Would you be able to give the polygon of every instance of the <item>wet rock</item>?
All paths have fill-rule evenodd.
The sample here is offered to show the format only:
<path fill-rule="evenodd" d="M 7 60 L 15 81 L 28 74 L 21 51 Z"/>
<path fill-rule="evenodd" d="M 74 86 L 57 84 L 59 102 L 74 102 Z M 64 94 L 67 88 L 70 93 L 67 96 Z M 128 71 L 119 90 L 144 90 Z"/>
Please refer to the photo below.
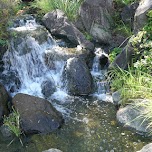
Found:
<path fill-rule="evenodd" d="M 50 69 L 54 69 L 55 67 L 55 61 L 62 61 L 60 60 L 66 61 L 70 58 L 75 57 L 82 58 L 87 64 L 90 69 L 92 66 L 94 55 L 93 51 L 91 51 L 84 49 L 79 45 L 79 46 L 76 47 L 78 48 L 64 48 L 56 47 L 55 49 L 55 47 L 49 51 L 45 52 L 45 62 L 46 64 Z"/>
<path fill-rule="evenodd" d="M 133 24 L 135 12 L 139 4 L 138 2 L 135 2 L 131 4 L 126 6 L 122 9 L 121 16 L 122 21 L 126 24 L 131 25 L 129 26 L 133 28 Z"/>
<path fill-rule="evenodd" d="M 56 88 L 53 82 L 49 80 L 48 81 L 44 81 L 41 85 L 43 95 L 47 98 L 49 97 L 55 92 Z"/>
<path fill-rule="evenodd" d="M 148 122 L 143 119 L 145 118 L 141 117 L 140 117 L 145 110 L 145 108 L 143 107 L 138 107 L 138 110 L 136 106 L 136 108 L 131 105 L 127 105 L 126 107 L 122 108 L 120 108 L 117 112 L 117 118 L 118 122 L 124 126 L 125 127 L 133 130 L 137 132 L 135 133 L 146 135 L 144 136 L 148 136 L 150 130 L 151 129 L 147 128 L 148 124 Z M 136 100 L 136 102 L 146 102 L 146 100 L 138 99 L 140 100 Z"/>
<path fill-rule="evenodd" d="M 8 114 L 9 113 L 8 106 L 8 102 L 10 99 L 10 97 L 4 86 L 1 84 L 0 85 L 0 121 L 1 123 L 2 119 L 3 116 Z"/>
<path fill-rule="evenodd" d="M 74 95 L 87 95 L 91 93 L 92 92 L 93 84 L 93 80 L 88 67 L 87 66 L 84 60 L 80 58 L 74 58 L 76 57 L 68 59 L 65 67 L 65 71 L 64 72 L 66 76 L 67 86 L 69 92 Z"/>
<path fill-rule="evenodd" d="M 152 143 L 150 143 L 146 145 L 139 151 L 136 152 L 152 152 Z"/>
<path fill-rule="evenodd" d="M 113 11 L 112 11 L 113 9 L 112 4 L 112 0 L 93 0 L 95 1 L 89 0 L 85 0 L 82 4 L 80 8 L 80 9 L 79 13 L 82 24 L 87 32 L 92 35 L 95 40 L 100 43 L 110 43 L 111 36 L 111 32 L 110 29 L 112 24 L 112 20 L 111 15 Z M 80 23 L 79 24 L 80 26 Z"/>
<path fill-rule="evenodd" d="M 73 23 L 71 23 L 62 11 L 57 9 L 58 10 L 55 10 L 46 14 L 45 15 L 43 18 L 43 22 L 46 27 L 53 35 L 65 37 L 69 39 L 72 43 L 76 45 L 80 45 L 84 48 L 85 48 L 89 50 L 93 50 L 94 49 L 94 45 L 86 39 L 84 35 L 77 29 Z"/>
<path fill-rule="evenodd" d="M 136 33 L 143 28 L 147 21 L 147 15 L 146 15 L 148 11 L 150 11 L 152 8 L 152 1 L 150 0 L 141 0 L 137 9 L 136 10 L 134 18 L 134 32 Z"/>
<path fill-rule="evenodd" d="M 112 93 L 113 102 L 115 105 L 119 105 L 121 100 L 121 96 L 119 91 L 116 91 Z"/>
<path fill-rule="evenodd" d="M 23 131 L 27 134 L 42 133 L 48 133 L 53 131 L 60 127 L 62 125 L 63 121 L 62 115 L 52 106 L 50 102 L 44 99 L 20 93 L 15 96 L 12 101 L 15 108 L 20 113 L 21 127 Z"/>
<path fill-rule="evenodd" d="M 15 18 L 15 19 L 11 21 L 12 23 L 12 25 L 9 30 L 10 36 L 9 43 L 11 44 L 9 50 L 13 52 L 17 52 L 17 54 L 21 56 L 27 54 L 33 50 L 37 47 L 39 47 L 37 44 L 41 45 L 45 43 L 52 44 L 54 44 L 54 42 L 51 36 L 47 30 L 46 29 L 46 28 L 37 23 L 36 22 L 34 17 L 30 15 L 22 15 Z M 33 43 L 33 39 L 34 40 L 39 44 Z"/>
<path fill-rule="evenodd" d="M 52 148 L 51 149 L 43 151 L 44 152 L 63 152 L 61 150 Z"/>
<path fill-rule="evenodd" d="M 95 52 L 96 56 L 98 56 L 99 57 L 100 65 L 102 69 L 109 66 L 109 62 L 110 63 L 108 54 L 107 54 L 100 48 L 96 48 Z"/>

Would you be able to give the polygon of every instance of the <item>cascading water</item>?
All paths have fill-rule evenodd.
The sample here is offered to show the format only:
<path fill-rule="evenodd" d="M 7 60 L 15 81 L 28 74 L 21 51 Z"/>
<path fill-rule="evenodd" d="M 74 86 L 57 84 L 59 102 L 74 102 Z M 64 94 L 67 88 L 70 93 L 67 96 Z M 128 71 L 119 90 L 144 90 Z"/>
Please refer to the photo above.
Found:
<path fill-rule="evenodd" d="M 61 60 L 60 61 L 55 59 L 52 61 L 52 67 L 48 64 L 50 64 L 49 61 L 46 61 L 46 57 L 49 52 L 54 52 L 58 51 L 58 47 L 53 39 L 43 27 L 35 22 L 35 20 L 31 15 L 30 17 L 26 19 L 20 20 L 15 25 L 15 26 L 10 29 L 12 33 L 15 32 L 15 36 L 11 41 L 11 46 L 5 54 L 3 58 L 4 65 L 4 69 L 5 69 L 2 76 L 6 78 L 10 75 L 11 79 L 7 78 L 11 81 L 13 76 L 15 77 L 12 82 L 8 82 L 7 87 L 7 89 L 12 91 L 12 95 L 14 95 L 19 92 L 41 97 L 43 97 L 42 90 L 42 84 L 47 81 L 48 82 L 50 81 L 55 86 L 56 90 L 56 91 L 53 96 L 55 99 L 55 97 L 59 98 L 60 96 L 64 97 L 67 96 L 66 91 L 67 90 L 63 87 L 62 78 L 62 74 L 65 63 L 65 61 Z M 35 34 L 39 33 L 40 32 L 40 39 L 39 41 L 35 35 Z M 14 79 L 18 79 L 18 84 L 14 83 Z M 42 35 L 46 35 L 44 36 L 42 38 Z M 20 36 L 21 34 L 21 37 L 17 37 Z"/>
<path fill-rule="evenodd" d="M 96 85 L 96 89 L 97 91 L 92 95 L 103 101 L 112 102 L 112 98 L 109 94 L 108 96 L 109 90 L 109 86 L 105 79 L 106 79 L 106 69 L 103 68 L 103 70 L 100 64 L 100 58 L 98 48 L 97 48 L 95 52 L 95 55 L 97 56 L 94 57 L 92 69 L 91 73 L 94 79 Z M 104 52 L 99 52 L 102 53 L 104 54 Z"/>
<path fill-rule="evenodd" d="M 55 99 L 63 103 L 70 99 L 70 102 L 61 105 L 53 103 L 57 109 L 65 115 L 68 120 L 65 123 L 62 128 L 53 133 L 46 135 L 36 135 L 29 140 L 32 140 L 23 146 L 18 142 L 13 142 L 9 147 L 8 145 L 10 141 L 6 142 L 0 133 L 0 151 L 7 152 L 12 152 L 17 151 L 24 152 L 26 151 L 31 152 L 36 151 L 41 152 L 51 147 L 60 149 L 65 152 L 78 152 L 76 151 L 84 152 L 115 151 L 119 152 L 131 150 L 131 152 L 134 152 L 140 149 L 145 143 L 142 138 L 140 138 L 132 134 L 132 132 L 125 131 L 117 125 L 115 118 L 116 112 L 113 104 L 104 102 L 100 102 L 101 100 L 105 101 L 109 101 L 110 99 L 107 93 L 105 78 L 105 70 L 101 70 L 100 63 L 100 58 L 97 53 L 95 56 L 91 73 L 96 83 L 97 91 L 92 95 L 98 98 L 87 97 L 89 98 L 78 98 L 70 96 L 66 93 L 66 88 L 63 83 L 63 79 L 62 75 L 66 59 L 62 57 L 66 54 L 65 53 L 62 48 L 59 47 L 53 39 L 43 27 L 35 22 L 36 21 L 32 16 L 18 20 L 11 29 L 13 36 L 10 43 L 10 47 L 3 57 L 4 66 L 4 70 L 1 76 L 8 91 L 11 91 L 13 96 L 19 92 L 41 97 L 45 97 L 48 99 Z M 47 93 L 44 94 L 42 86 L 46 84 L 45 89 L 48 82 L 49 86 L 54 86 L 53 89 L 48 87 L 48 91 L 52 89 L 52 95 L 46 97 Z M 133 140 L 135 141 L 133 145 Z"/>

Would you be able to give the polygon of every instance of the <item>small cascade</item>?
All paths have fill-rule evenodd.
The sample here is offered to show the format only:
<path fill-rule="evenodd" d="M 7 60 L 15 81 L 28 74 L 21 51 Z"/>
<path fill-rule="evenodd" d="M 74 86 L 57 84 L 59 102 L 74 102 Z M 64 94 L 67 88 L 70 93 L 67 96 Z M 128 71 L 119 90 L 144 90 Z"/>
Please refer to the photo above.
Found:
<path fill-rule="evenodd" d="M 101 100 L 105 101 L 112 102 L 112 98 L 109 94 L 108 96 L 109 90 L 109 86 L 106 80 L 106 69 L 102 69 L 101 65 L 100 64 L 100 57 L 97 51 L 95 52 L 96 56 L 94 57 L 93 64 L 91 72 L 92 76 L 93 76 L 96 88 L 96 90 L 94 94 L 92 95 L 94 96 Z"/>
<path fill-rule="evenodd" d="M 3 57 L 4 67 L 5 70 L 3 71 L 2 76 L 4 80 L 5 85 L 10 92 L 12 92 L 13 97 L 17 93 L 23 93 L 32 95 L 40 97 L 46 97 L 42 94 L 43 90 L 42 85 L 48 82 L 55 88 L 53 96 L 54 100 L 57 96 L 58 99 L 61 95 L 63 99 L 63 97 L 67 96 L 65 87 L 63 86 L 62 79 L 62 73 L 65 65 L 65 61 L 57 59 L 53 55 L 52 63 L 52 67 L 48 65 L 46 57 L 48 52 L 54 52 L 58 51 L 58 47 L 52 37 L 48 33 L 44 27 L 36 23 L 34 17 L 27 17 L 29 18 L 19 20 L 15 22 L 14 27 L 9 28 L 12 32 L 16 32 L 16 36 L 11 39 L 11 45 L 10 47 Z M 37 33 L 40 31 L 40 37 L 38 40 L 35 36 L 35 33 Z M 19 33 L 20 37 L 17 37 Z M 56 53 L 51 53 L 54 54 Z M 47 88 L 50 89 L 52 88 Z"/>

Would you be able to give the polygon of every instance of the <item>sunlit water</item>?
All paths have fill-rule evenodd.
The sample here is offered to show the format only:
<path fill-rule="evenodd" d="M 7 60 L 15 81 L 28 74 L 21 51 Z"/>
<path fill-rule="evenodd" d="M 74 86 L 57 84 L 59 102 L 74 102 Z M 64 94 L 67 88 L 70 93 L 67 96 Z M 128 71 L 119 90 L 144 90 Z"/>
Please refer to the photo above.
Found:
<path fill-rule="evenodd" d="M 29 94 L 40 97 L 44 97 L 41 91 L 41 85 L 44 81 L 49 80 L 53 81 L 53 82 L 56 87 L 56 91 L 47 99 L 52 101 L 53 105 L 62 113 L 65 119 L 65 122 L 61 128 L 55 132 L 45 135 L 36 135 L 29 137 L 23 137 L 23 142 L 24 146 L 21 146 L 20 142 L 16 139 L 10 146 L 6 146 L 11 142 L 12 139 L 4 139 L 0 134 L 0 152 L 41 152 L 44 150 L 52 148 L 57 148 L 65 152 L 101 152 L 99 151 L 108 152 L 134 152 L 140 149 L 147 143 L 144 137 L 135 135 L 135 134 L 129 131 L 125 130 L 116 123 L 116 111 L 115 107 L 112 103 L 111 95 L 107 94 L 108 90 L 105 80 L 105 71 L 101 70 L 97 55 L 94 59 L 93 66 L 91 72 L 92 76 L 93 76 L 97 86 L 97 91 L 89 97 L 84 98 L 80 97 L 76 97 L 68 95 L 63 79 L 62 75 L 66 61 L 53 56 L 53 62 L 46 64 L 45 57 L 48 52 L 55 54 L 60 52 L 62 55 L 62 49 L 60 48 L 49 34 L 45 42 L 41 43 L 41 44 L 29 33 L 34 31 L 38 28 L 43 31 L 42 26 L 36 23 L 34 19 L 30 18 L 26 23 L 25 20 L 21 20 L 19 25 L 10 29 L 12 30 L 23 33 L 28 31 L 28 35 L 24 36 L 24 40 L 16 47 L 12 40 L 11 48 L 6 53 L 3 59 L 4 63 L 4 71 L 2 75 L 7 83 L 4 83 L 8 90 L 12 91 L 12 96 L 19 92 Z M 24 52 L 23 48 L 27 46 L 30 43 L 30 52 Z M 19 80 L 19 84 L 16 83 L 12 77 L 16 76 Z"/>

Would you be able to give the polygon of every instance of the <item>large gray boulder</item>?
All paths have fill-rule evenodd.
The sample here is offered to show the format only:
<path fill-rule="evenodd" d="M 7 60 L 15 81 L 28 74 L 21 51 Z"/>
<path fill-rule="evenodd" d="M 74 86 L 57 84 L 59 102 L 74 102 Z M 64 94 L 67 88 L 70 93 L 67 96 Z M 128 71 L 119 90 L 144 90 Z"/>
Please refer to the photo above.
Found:
<path fill-rule="evenodd" d="M 84 48 L 89 49 L 87 50 L 92 50 L 94 49 L 94 45 L 86 39 L 84 35 L 76 28 L 74 24 L 71 23 L 62 11 L 57 9 L 44 15 L 43 19 L 42 20 L 47 29 L 51 32 L 51 34 L 58 36 L 60 36 L 68 38 L 73 44 L 80 45 Z"/>
<path fill-rule="evenodd" d="M 152 143 L 150 143 L 146 145 L 139 151 L 136 152 L 152 152 Z"/>
<path fill-rule="evenodd" d="M 63 119 L 61 113 L 60 113 L 52 106 L 50 102 L 44 99 L 20 93 L 15 96 L 12 101 L 15 108 L 19 112 L 20 116 L 21 126 L 22 130 L 27 134 L 40 133 L 48 133 L 53 131 L 60 127 L 63 122 Z"/>
<path fill-rule="evenodd" d="M 112 0 L 85 0 L 82 4 L 80 8 L 80 9 L 79 13 L 82 24 L 87 32 L 92 35 L 95 40 L 101 43 L 110 43 L 111 35 L 111 31 L 110 31 L 112 23 L 112 20 L 111 15 L 113 11 L 112 11 L 113 9 Z"/>
<path fill-rule="evenodd" d="M 148 136 L 149 134 L 150 129 L 148 127 L 148 123 L 145 119 L 144 121 L 144 117 L 142 117 L 145 110 L 147 110 L 143 107 L 145 106 L 139 106 L 138 108 L 134 106 L 130 105 L 125 106 L 127 107 L 121 108 L 117 111 L 117 116 L 116 116 L 119 123 L 123 125 L 123 126 L 132 130 L 136 131 L 136 133 L 146 135 L 144 136 Z M 139 102 L 146 102 L 146 100 L 138 99 L 137 101 L 137 99 L 134 101 Z"/>
<path fill-rule="evenodd" d="M 152 0 L 141 0 L 137 9 L 136 10 L 134 18 L 134 32 L 136 33 L 143 28 L 144 24 L 145 25 L 147 21 L 147 15 L 146 17 L 147 12 L 151 10 L 152 8 Z"/>
<path fill-rule="evenodd" d="M 10 97 L 4 86 L 1 84 L 0 85 L 0 123 L 2 120 L 3 116 L 8 114 L 9 113 L 8 108 L 8 102 L 10 99 Z"/>
<path fill-rule="evenodd" d="M 69 92 L 74 95 L 87 95 L 91 93 L 92 92 L 93 84 L 93 80 L 88 67 L 83 59 L 79 58 L 74 58 L 76 57 L 68 59 L 66 64 L 65 71 L 67 86 Z"/>

